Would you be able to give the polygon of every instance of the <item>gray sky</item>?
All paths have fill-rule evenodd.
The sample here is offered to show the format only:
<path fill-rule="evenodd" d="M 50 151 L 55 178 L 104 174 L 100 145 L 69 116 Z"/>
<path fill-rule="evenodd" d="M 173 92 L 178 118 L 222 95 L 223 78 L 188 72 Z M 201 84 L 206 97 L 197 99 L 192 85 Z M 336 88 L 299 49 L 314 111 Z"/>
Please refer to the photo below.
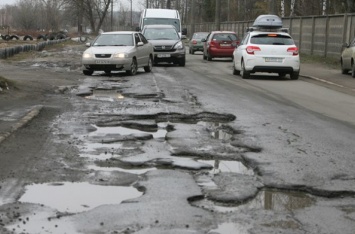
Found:
<path fill-rule="evenodd" d="M 146 1 L 143 0 L 133 0 L 133 5 L 132 3 L 133 9 L 134 10 L 138 11 L 143 9 L 141 2 L 142 3 Z M 0 0 L 0 6 L 3 6 L 7 4 L 11 5 L 16 3 L 18 1 L 16 0 Z M 130 0 L 119 0 L 119 2 L 121 2 L 127 6 L 125 7 L 130 7 Z M 117 1 L 118 0 L 114 0 L 115 4 Z M 117 4 L 116 5 L 117 7 Z"/>

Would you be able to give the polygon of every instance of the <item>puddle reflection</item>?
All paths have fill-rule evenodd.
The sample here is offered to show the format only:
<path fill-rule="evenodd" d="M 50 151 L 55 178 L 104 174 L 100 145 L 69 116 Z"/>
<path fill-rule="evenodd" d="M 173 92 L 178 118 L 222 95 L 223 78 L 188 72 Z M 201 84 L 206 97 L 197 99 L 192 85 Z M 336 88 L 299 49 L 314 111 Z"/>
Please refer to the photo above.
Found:
<path fill-rule="evenodd" d="M 139 175 L 144 174 L 149 171 L 150 171 L 158 169 L 154 167 L 153 168 L 135 169 L 125 169 L 117 167 L 101 167 L 93 165 L 92 165 L 87 168 L 89 169 L 97 171 L 118 171 L 125 172 L 133 174 L 135 174 Z"/>
<path fill-rule="evenodd" d="M 244 225 L 236 223 L 232 223 L 226 222 L 226 223 L 219 224 L 217 229 L 211 230 L 208 234 L 246 234 L 250 233 L 248 231 L 249 226 L 248 228 Z"/>
<path fill-rule="evenodd" d="M 211 174 L 217 174 L 221 172 L 229 172 L 242 174 L 247 175 L 254 175 L 254 171 L 244 166 L 243 163 L 242 163 L 238 161 L 233 161 L 215 160 L 197 160 L 200 162 L 209 164 L 213 166 L 213 169 L 211 170 L 210 171 Z"/>
<path fill-rule="evenodd" d="M 86 99 L 102 101 L 114 102 L 115 101 L 121 101 L 125 99 L 125 97 L 120 93 L 114 90 L 94 90 L 92 94 L 93 95 L 85 96 Z"/>
<path fill-rule="evenodd" d="M 95 185 L 88 183 L 73 183 L 65 182 L 63 183 L 37 184 L 26 186 L 26 193 L 18 200 L 21 202 L 35 203 L 44 205 L 56 209 L 61 212 L 77 213 L 89 210 L 101 205 L 110 204 L 119 204 L 125 200 L 140 197 L 143 193 L 132 187 L 116 186 L 105 186 Z"/>
<path fill-rule="evenodd" d="M 235 207 L 218 205 L 212 201 L 204 199 L 204 200 L 194 202 L 193 204 L 199 207 L 206 207 L 220 213 L 229 212 L 233 212 L 245 210 L 269 210 L 283 212 L 287 212 L 291 213 L 296 210 L 303 209 L 312 205 L 316 202 L 315 198 L 305 193 L 300 192 L 286 191 L 264 190 L 266 191 L 260 191 L 256 197 L 252 200 L 248 202 Z"/>
<path fill-rule="evenodd" d="M 232 138 L 233 136 L 233 134 L 232 133 L 228 133 L 225 129 L 220 129 L 225 125 L 222 123 L 207 122 L 201 121 L 196 124 L 201 125 L 207 127 L 210 131 L 211 136 L 215 139 L 224 140 L 228 140 Z"/>
<path fill-rule="evenodd" d="M 94 126 L 97 130 L 89 134 L 92 136 L 104 136 L 108 134 L 118 134 L 126 136 L 126 135 L 147 133 L 153 135 L 153 138 L 156 139 L 165 139 L 166 133 L 167 135 L 167 130 L 165 129 L 159 129 L 155 132 L 151 132 L 143 131 L 135 129 L 118 126 L 116 127 L 102 127 Z"/>

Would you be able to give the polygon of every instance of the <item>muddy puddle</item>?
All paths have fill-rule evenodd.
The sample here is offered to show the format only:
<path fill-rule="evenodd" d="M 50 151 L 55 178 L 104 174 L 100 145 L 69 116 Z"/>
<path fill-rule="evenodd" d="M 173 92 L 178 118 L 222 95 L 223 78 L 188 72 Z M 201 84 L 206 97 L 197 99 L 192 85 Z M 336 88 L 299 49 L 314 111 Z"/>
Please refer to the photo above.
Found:
<path fill-rule="evenodd" d="M 59 212 L 76 213 L 86 211 L 105 204 L 120 204 L 122 201 L 135 198 L 142 196 L 143 193 L 133 187 L 117 186 L 106 186 L 94 185 L 86 182 L 84 183 L 73 183 L 65 182 L 63 183 L 37 184 L 26 186 L 26 191 L 23 196 L 19 200 L 20 202 L 40 204 L 58 210 Z"/>
<path fill-rule="evenodd" d="M 212 201 L 205 199 L 198 201 L 192 202 L 192 205 L 203 208 L 223 213 L 228 212 L 240 212 L 244 210 L 271 210 L 277 212 L 287 212 L 291 213 L 296 210 L 301 209 L 312 206 L 316 202 L 316 198 L 308 194 L 296 191 L 282 191 L 278 190 L 266 189 L 258 193 L 256 197 L 248 202 L 235 206 L 225 206 L 217 204 Z"/>

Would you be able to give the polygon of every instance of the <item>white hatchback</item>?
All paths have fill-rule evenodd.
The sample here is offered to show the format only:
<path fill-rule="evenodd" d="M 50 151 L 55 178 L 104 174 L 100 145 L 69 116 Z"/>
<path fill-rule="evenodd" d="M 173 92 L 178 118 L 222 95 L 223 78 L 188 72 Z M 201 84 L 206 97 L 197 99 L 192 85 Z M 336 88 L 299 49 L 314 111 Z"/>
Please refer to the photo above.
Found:
<path fill-rule="evenodd" d="M 240 44 L 235 50 L 233 54 L 233 75 L 240 75 L 245 79 L 250 77 L 250 74 L 258 72 L 276 73 L 281 77 L 285 77 L 286 74 L 289 74 L 291 79 L 295 80 L 299 78 L 300 66 L 299 50 L 291 36 L 287 33 L 278 31 L 274 32 L 270 31 L 252 31 L 248 32 Z"/>

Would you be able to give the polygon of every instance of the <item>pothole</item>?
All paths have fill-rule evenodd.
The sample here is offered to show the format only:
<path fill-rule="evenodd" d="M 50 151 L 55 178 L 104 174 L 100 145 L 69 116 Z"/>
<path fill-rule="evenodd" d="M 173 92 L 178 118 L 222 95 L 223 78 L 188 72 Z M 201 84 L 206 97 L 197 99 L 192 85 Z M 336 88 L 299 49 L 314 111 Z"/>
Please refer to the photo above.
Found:
<path fill-rule="evenodd" d="M 242 174 L 247 175 L 251 175 L 251 176 L 255 174 L 254 171 L 248 168 L 242 163 L 238 161 L 215 160 L 214 160 L 197 160 L 200 162 L 209 164 L 213 166 L 213 170 L 212 168 L 209 172 L 211 174 L 217 174 L 223 172 L 229 172 Z"/>
<path fill-rule="evenodd" d="M 128 169 L 117 167 L 105 167 L 93 165 L 89 166 L 88 165 L 88 169 L 98 171 L 109 171 L 107 172 L 118 171 L 123 172 L 140 175 L 147 173 L 148 171 L 157 170 L 157 168 L 156 167 L 144 168 L 132 168 Z"/>
<path fill-rule="evenodd" d="M 94 185 L 86 182 L 80 183 L 74 183 L 65 182 L 61 183 L 35 184 L 26 186 L 26 190 L 22 197 L 19 200 L 19 202 L 41 204 L 50 207 L 59 211 L 59 212 L 76 213 L 86 211 L 105 204 L 120 204 L 122 201 L 135 198 L 142 196 L 143 193 L 132 187 L 118 186 L 108 186 Z"/>
<path fill-rule="evenodd" d="M 316 202 L 316 198 L 305 193 L 296 191 L 285 191 L 269 189 L 266 189 L 259 192 L 255 198 L 247 202 L 237 206 L 232 206 L 228 205 L 218 204 L 212 201 L 205 199 L 194 201 L 191 204 L 195 206 L 213 211 L 222 213 L 229 212 L 240 212 L 244 210 L 269 210 L 277 212 L 282 212 L 291 213 L 297 210 L 306 208 L 312 206 Z"/>
<path fill-rule="evenodd" d="M 126 98 L 123 95 L 115 90 L 109 90 L 111 91 L 103 90 L 94 90 L 92 94 L 93 95 L 88 95 L 84 97 L 87 99 L 101 101 L 114 102 L 118 101 L 122 101 Z"/>

